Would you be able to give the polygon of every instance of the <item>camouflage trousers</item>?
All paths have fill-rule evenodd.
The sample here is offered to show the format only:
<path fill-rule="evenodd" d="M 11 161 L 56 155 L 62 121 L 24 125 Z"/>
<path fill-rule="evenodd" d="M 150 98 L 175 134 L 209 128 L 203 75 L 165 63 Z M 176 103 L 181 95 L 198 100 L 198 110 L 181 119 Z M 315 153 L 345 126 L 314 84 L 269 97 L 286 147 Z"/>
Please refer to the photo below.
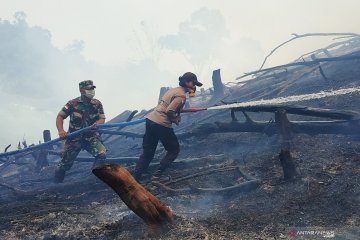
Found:
<path fill-rule="evenodd" d="M 62 153 L 61 160 L 58 165 L 58 169 L 64 170 L 65 171 L 69 170 L 72 166 L 76 158 L 81 150 L 85 150 L 90 153 L 94 158 L 95 156 L 95 164 L 106 159 L 106 149 L 101 140 L 100 137 L 98 137 L 94 136 L 94 137 L 70 140 L 66 140 L 63 152 Z"/>

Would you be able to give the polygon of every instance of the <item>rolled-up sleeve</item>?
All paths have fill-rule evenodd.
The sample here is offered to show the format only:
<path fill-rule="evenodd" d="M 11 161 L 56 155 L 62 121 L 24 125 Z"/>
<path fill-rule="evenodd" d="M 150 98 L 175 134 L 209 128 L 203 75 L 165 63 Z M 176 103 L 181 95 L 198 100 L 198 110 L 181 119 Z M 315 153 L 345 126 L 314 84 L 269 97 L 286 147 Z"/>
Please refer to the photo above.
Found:
<path fill-rule="evenodd" d="M 176 96 L 171 102 L 167 108 L 166 111 L 166 113 L 171 113 L 171 112 L 175 113 L 179 113 L 181 109 L 184 105 L 186 100 L 186 98 L 181 96 Z"/>
<path fill-rule="evenodd" d="M 70 101 L 60 110 L 59 115 L 61 115 L 64 119 L 68 117 L 71 113 L 72 109 L 72 105 Z"/>
<path fill-rule="evenodd" d="M 99 102 L 99 107 L 98 105 L 99 109 L 99 119 L 105 119 L 106 118 L 105 115 L 103 106 L 101 102 Z"/>

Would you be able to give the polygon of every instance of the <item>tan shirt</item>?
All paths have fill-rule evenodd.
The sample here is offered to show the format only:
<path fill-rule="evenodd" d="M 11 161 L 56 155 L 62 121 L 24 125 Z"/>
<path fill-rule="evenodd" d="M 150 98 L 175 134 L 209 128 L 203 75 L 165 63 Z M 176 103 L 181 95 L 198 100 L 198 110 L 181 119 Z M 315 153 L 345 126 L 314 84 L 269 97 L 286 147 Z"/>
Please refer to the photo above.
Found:
<path fill-rule="evenodd" d="M 184 88 L 180 86 L 179 87 L 173 88 L 167 91 L 164 95 L 159 102 L 159 103 L 155 109 L 145 117 L 152 121 L 169 128 L 173 127 L 172 126 L 172 122 L 170 118 L 168 116 L 169 112 L 174 112 L 178 115 L 180 115 L 180 113 L 184 106 L 186 101 L 186 92 Z"/>

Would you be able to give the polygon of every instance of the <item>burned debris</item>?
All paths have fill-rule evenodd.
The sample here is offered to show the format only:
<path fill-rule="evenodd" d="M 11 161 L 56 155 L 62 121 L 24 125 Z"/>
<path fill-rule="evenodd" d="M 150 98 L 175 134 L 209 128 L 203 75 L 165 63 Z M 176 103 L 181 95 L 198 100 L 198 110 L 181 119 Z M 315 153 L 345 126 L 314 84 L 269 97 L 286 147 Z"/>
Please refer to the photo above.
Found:
<path fill-rule="evenodd" d="M 118 197 L 145 222 L 149 235 L 156 235 L 164 222 L 175 222 L 170 231 L 163 234 L 164 238 L 173 239 L 176 235 L 190 238 L 194 236 L 220 238 L 211 228 L 234 229 L 234 232 L 224 230 L 223 235 L 229 238 L 237 237 L 240 232 L 249 239 L 258 237 L 261 230 L 264 238 L 275 237 L 274 231 L 287 226 L 285 222 L 300 224 L 299 216 L 311 224 L 335 226 L 339 219 L 351 226 L 357 225 L 358 185 L 358 157 L 359 122 L 358 91 L 353 93 L 299 102 L 304 106 L 288 104 L 274 104 L 231 107 L 212 111 L 208 110 L 183 114 L 184 124 L 174 128 L 185 150 L 162 180 L 150 181 L 151 174 L 159 165 L 158 161 L 151 163 L 142 186 L 135 182 L 128 171 L 132 172 L 142 145 L 140 140 L 143 136 L 143 125 L 118 127 L 99 130 L 109 150 L 108 164 L 94 169 L 94 174 L 116 192 L 117 196 L 95 177 L 89 174 L 93 159 L 90 155 L 80 154 L 75 161 L 77 168 L 69 171 L 69 179 L 59 186 L 51 185 L 53 167 L 59 159 L 62 143 L 13 156 L 0 157 L 0 200 L 5 204 L 0 208 L 2 231 L 12 223 L 17 230 L 25 229 L 35 236 L 37 231 L 43 234 L 65 237 L 60 227 L 50 233 L 52 219 L 70 220 L 79 225 L 71 231 L 76 237 L 133 238 L 143 237 L 138 231 L 143 229 L 142 221 L 130 213 Z M 359 67 L 359 41 L 357 35 L 340 34 L 334 36 L 347 38 L 334 48 L 330 46 L 303 56 L 298 61 L 273 68 L 262 68 L 246 75 L 254 78 L 230 84 L 223 84 L 219 70 L 213 71 L 213 88 L 204 90 L 189 103 L 190 108 L 203 108 L 215 105 L 230 105 L 243 102 L 289 96 L 331 89 L 335 87 L 353 87 L 358 85 L 358 76 L 354 70 L 335 82 L 346 62 L 348 68 L 354 69 Z M 128 122 L 141 119 L 150 111 L 127 111 L 119 115 L 114 122 Z M 44 142 L 51 141 L 50 131 L 44 131 Z M 156 159 L 165 153 L 157 148 Z M 89 216 L 89 222 L 79 220 L 84 215 Z M 270 224 L 274 219 L 280 223 L 279 227 Z M 25 233 L 18 231 L 15 235 L 23 237 Z M 36 224 L 29 223 L 26 218 L 32 219 Z M 185 233 L 188 228 L 189 235 L 180 235 Z"/>

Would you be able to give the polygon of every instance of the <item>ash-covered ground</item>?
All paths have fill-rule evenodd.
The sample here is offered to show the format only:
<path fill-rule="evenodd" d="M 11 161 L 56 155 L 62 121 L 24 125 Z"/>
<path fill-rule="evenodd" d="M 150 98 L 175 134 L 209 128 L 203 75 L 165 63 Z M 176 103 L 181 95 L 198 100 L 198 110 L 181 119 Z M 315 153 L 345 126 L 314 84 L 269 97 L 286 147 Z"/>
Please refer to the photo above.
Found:
<path fill-rule="evenodd" d="M 143 185 L 171 208 L 175 215 L 175 222 L 163 231 L 162 239 L 289 239 L 288 231 L 298 228 L 335 231 L 335 239 L 359 239 L 360 233 L 359 223 L 360 185 L 360 138 L 338 135 L 295 135 L 291 142 L 291 153 L 299 174 L 294 180 L 282 181 L 282 170 L 279 160 L 280 145 L 277 134 L 270 137 L 262 133 L 217 133 L 206 136 L 192 137 L 181 142 L 181 154 L 166 175 L 170 179 L 177 179 L 209 170 L 233 166 L 239 166 L 248 174 L 262 181 L 257 189 L 247 192 L 203 193 L 195 192 L 170 192 L 156 186 L 148 180 L 156 166 L 149 168 L 149 176 L 145 176 Z M 19 160 L 27 164 L 15 164 L 0 168 L 2 182 L 21 190 L 15 191 L 4 187 L 0 188 L 0 239 L 140 239 L 144 237 L 145 225 L 142 220 L 130 211 L 113 191 L 91 174 L 91 163 L 75 163 L 63 184 L 52 184 L 53 171 L 58 158 L 51 156 L 49 166 L 35 171 L 35 161 L 30 157 L 25 157 Z M 308 93 L 312 93 L 317 91 L 360 86 L 360 64 L 358 60 L 348 62 L 339 62 L 329 63 L 322 66 L 328 77 L 326 82 L 317 70 L 297 69 L 280 78 L 250 81 L 244 85 L 227 88 L 227 100 L 246 101 Z M 244 177 L 235 168 L 190 178 L 171 185 L 174 190 L 188 187 L 217 188 L 233 186 L 244 181 Z M 221 110 L 217 112 L 204 112 L 184 115 L 182 124 L 175 129 L 179 134 L 190 131 L 200 124 L 231 121 L 229 110 Z M 302 105 L 335 109 L 360 111 L 360 95 L 357 93 L 298 103 Z M 113 136 L 105 142 L 109 150 L 109 156 L 138 157 L 141 151 L 141 139 L 133 139 L 122 136 Z M 199 99 L 192 104 L 196 106 L 219 103 L 219 99 Z M 251 113 L 250 118 L 267 121 L 273 115 L 261 113 Z M 144 125 L 127 127 L 126 132 L 143 133 Z M 165 153 L 160 145 L 153 163 L 158 162 Z M 307 117 L 289 116 L 290 120 L 297 119 L 307 120 Z M 134 165 L 128 165 L 130 171 Z"/>
<path fill-rule="evenodd" d="M 183 194 L 169 193 L 159 189 L 148 183 L 147 188 L 173 209 L 175 216 L 175 223 L 163 234 L 163 239 L 272 239 L 287 238 L 287 233 L 291 227 L 316 227 L 346 232 L 344 239 L 354 239 L 359 236 L 360 170 L 359 143 L 345 137 L 329 136 L 310 137 L 306 136 L 298 136 L 294 139 L 292 153 L 300 176 L 294 180 L 286 182 L 281 181 L 282 173 L 273 139 L 264 139 L 244 161 L 243 157 L 237 146 L 247 145 L 251 142 L 257 142 L 261 135 L 254 137 L 244 134 L 219 134 L 220 136 L 211 136 L 197 148 L 184 145 L 183 157 L 197 153 L 205 155 L 197 162 L 181 163 L 182 157 L 167 174 L 174 177 L 198 172 L 209 166 L 240 165 L 251 175 L 262 180 L 261 186 L 256 190 L 246 193 L 214 194 Z M 3 239 L 131 239 L 142 238 L 145 230 L 144 223 L 125 206 L 114 192 L 90 174 L 90 166 L 88 166 L 88 176 L 81 180 L 68 180 L 60 187 L 50 186 L 40 193 L 21 196 L 1 197 L 1 235 Z M 234 170 L 190 179 L 173 187 L 179 188 L 189 184 L 201 187 L 211 187 L 230 186 L 242 180 L 240 175 Z M 226 154 L 220 153 L 222 144 L 226 145 Z M 79 164 L 74 166 L 74 171 Z"/>

